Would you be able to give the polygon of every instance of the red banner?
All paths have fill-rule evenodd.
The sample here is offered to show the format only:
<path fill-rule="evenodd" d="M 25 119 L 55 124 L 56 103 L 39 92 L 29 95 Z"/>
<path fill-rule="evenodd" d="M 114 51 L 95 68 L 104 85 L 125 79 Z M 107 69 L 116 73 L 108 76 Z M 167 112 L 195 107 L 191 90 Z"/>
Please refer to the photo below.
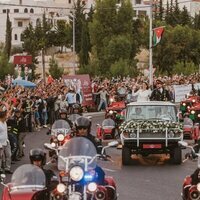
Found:
<path fill-rule="evenodd" d="M 21 56 L 17 55 L 15 56 L 14 57 L 14 64 L 32 64 L 32 56 L 23 56 L 19 55 Z"/>
<path fill-rule="evenodd" d="M 81 95 L 82 99 L 81 103 L 83 107 L 84 106 L 90 106 L 94 104 L 92 94 L 92 90 L 90 78 L 88 74 L 84 74 L 86 75 L 71 75 L 63 76 L 64 81 L 66 85 L 70 88 L 75 90 L 75 92 Z"/>

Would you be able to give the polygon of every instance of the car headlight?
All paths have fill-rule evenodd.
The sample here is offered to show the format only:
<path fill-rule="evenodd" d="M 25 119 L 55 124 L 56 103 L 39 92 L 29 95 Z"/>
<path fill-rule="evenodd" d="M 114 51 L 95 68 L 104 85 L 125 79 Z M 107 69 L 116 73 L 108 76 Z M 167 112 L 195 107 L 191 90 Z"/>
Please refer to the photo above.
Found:
<path fill-rule="evenodd" d="M 175 134 L 172 130 L 170 132 L 169 130 L 168 137 L 168 138 L 172 138 L 176 135 Z"/>
<path fill-rule="evenodd" d="M 56 143 L 52 142 L 51 145 L 52 148 L 55 148 L 56 147 Z"/>
<path fill-rule="evenodd" d="M 137 134 L 135 133 L 130 133 L 130 138 L 136 138 L 137 136 Z"/>
<path fill-rule="evenodd" d="M 84 173 L 83 169 L 79 166 L 76 166 L 72 167 L 69 173 L 70 174 L 70 178 L 75 181 L 79 181 L 83 178 L 84 174 Z"/>
<path fill-rule="evenodd" d="M 97 189 L 97 184 L 94 182 L 92 182 L 88 184 L 87 188 L 89 192 L 95 192 Z"/>
<path fill-rule="evenodd" d="M 58 134 L 57 139 L 59 140 L 57 141 L 61 141 L 60 142 L 64 140 L 64 138 L 65 138 L 63 134 Z"/>
<path fill-rule="evenodd" d="M 197 185 L 197 189 L 200 193 L 200 183 L 198 183 Z"/>
<path fill-rule="evenodd" d="M 195 111 L 193 110 L 192 109 L 191 114 L 195 114 Z"/>
<path fill-rule="evenodd" d="M 59 193 L 63 193 L 66 189 L 66 186 L 64 184 L 60 183 L 57 185 L 57 190 Z"/>

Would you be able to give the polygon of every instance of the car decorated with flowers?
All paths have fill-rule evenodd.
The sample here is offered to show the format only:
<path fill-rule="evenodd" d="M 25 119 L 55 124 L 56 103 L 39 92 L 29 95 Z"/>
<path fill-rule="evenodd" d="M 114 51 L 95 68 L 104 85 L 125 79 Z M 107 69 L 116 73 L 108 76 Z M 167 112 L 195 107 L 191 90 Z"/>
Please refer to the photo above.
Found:
<path fill-rule="evenodd" d="M 146 156 L 150 154 L 160 154 L 162 153 L 169 154 L 171 159 L 174 164 L 181 164 L 182 160 L 182 155 L 181 148 L 178 143 L 178 142 L 183 140 L 183 135 L 182 126 L 179 122 L 177 115 L 177 110 L 176 105 L 170 102 L 156 101 L 149 101 L 147 102 L 134 102 L 127 105 L 126 112 L 125 121 L 121 124 L 120 129 L 120 134 L 122 145 L 122 164 L 127 165 L 131 164 L 131 156 L 134 154 L 139 155 Z"/>

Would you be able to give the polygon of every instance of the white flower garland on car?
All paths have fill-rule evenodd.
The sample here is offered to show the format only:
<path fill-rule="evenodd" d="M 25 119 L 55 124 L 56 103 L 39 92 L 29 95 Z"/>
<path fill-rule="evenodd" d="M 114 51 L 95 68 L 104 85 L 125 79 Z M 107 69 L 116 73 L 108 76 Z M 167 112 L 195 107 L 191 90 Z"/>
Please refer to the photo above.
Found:
<path fill-rule="evenodd" d="M 125 130 L 130 130 L 137 129 L 147 131 L 152 130 L 154 132 L 160 131 L 164 131 L 167 129 L 165 128 L 172 129 L 177 129 L 181 130 L 183 125 L 177 122 L 168 121 L 158 120 L 139 120 L 129 120 L 131 121 L 123 122 L 119 128 L 121 132 Z"/>

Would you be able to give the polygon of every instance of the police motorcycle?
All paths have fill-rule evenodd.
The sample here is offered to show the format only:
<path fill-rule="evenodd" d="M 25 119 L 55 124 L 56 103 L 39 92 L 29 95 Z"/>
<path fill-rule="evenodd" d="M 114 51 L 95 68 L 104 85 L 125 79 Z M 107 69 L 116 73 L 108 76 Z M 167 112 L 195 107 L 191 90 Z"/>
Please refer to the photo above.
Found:
<path fill-rule="evenodd" d="M 4 182 L 5 178 L 5 174 L 1 174 L 1 183 L 4 187 L 1 199 L 4 200 L 41 200 L 41 199 L 45 200 L 47 198 L 45 198 L 47 194 L 46 184 L 46 180 L 45 175 L 42 169 L 34 165 L 30 164 L 24 164 L 17 168 L 13 174 L 12 175 L 10 183 L 5 184 Z"/>
<path fill-rule="evenodd" d="M 113 200 L 117 199 L 116 185 L 114 179 L 111 177 L 99 177 L 101 174 L 97 172 L 97 158 L 100 158 L 106 160 L 107 158 L 104 153 L 106 148 L 116 146 L 118 142 L 114 141 L 109 143 L 109 145 L 103 148 L 101 156 L 98 154 L 94 145 L 91 141 L 84 137 L 77 137 L 70 140 L 70 141 L 64 144 L 58 155 L 58 167 L 60 179 L 60 182 L 57 187 L 52 194 L 55 197 L 52 199 L 71 200 Z M 103 183 L 105 184 L 98 183 L 99 178 L 103 178 Z"/>
<path fill-rule="evenodd" d="M 54 162 L 58 161 L 57 160 L 57 156 L 59 151 L 62 147 L 64 143 L 68 142 L 71 138 L 72 137 L 71 128 L 68 122 L 64 120 L 60 119 L 58 120 L 56 120 L 52 126 L 52 127 L 49 134 L 51 134 L 50 140 L 50 144 L 46 145 L 45 144 L 45 148 L 49 150 L 49 156 L 51 157 L 51 161 Z M 54 149 L 53 151 L 52 148 L 49 147 L 53 147 Z"/>
<path fill-rule="evenodd" d="M 115 138 L 115 134 L 116 128 L 114 120 L 110 118 L 105 119 L 103 120 L 102 125 L 98 124 L 97 125 L 97 138 L 99 138 L 101 140 L 109 138 Z"/>
<path fill-rule="evenodd" d="M 187 142 L 182 141 L 178 143 L 183 147 L 190 148 L 191 150 L 191 152 L 186 154 L 184 162 L 189 159 L 193 160 L 194 159 L 198 158 L 198 163 L 197 168 L 191 176 L 187 175 L 184 180 L 182 187 L 182 191 L 181 195 L 183 200 L 199 200 L 200 198 L 200 153 L 196 153 L 194 149 L 196 145 L 194 147 L 187 144 Z"/>

